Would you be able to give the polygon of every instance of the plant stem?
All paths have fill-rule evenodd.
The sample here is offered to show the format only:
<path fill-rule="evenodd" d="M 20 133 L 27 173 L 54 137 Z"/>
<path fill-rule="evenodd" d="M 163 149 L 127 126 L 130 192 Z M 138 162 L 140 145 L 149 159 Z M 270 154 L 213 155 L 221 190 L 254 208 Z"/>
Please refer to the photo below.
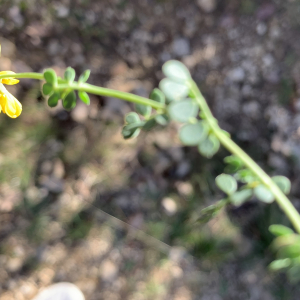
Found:
<path fill-rule="evenodd" d="M 132 94 L 106 88 L 100 87 L 93 85 L 85 83 L 80 83 L 74 82 L 70 85 L 59 85 L 59 88 L 66 88 L 68 87 L 74 89 L 72 90 L 84 91 L 92 94 L 104 96 L 113 97 L 125 100 L 129 102 L 132 102 L 137 104 L 148 105 L 155 109 L 161 109 L 161 110 L 165 109 L 165 105 L 156 101 Z"/>
<path fill-rule="evenodd" d="M 300 232 L 300 216 L 298 212 L 290 201 L 280 189 L 272 180 L 252 158 L 247 154 L 224 133 L 217 123 L 215 118 L 214 118 L 208 105 L 205 99 L 198 88 L 198 87 L 194 81 L 189 81 L 189 85 L 194 96 L 202 112 L 212 131 L 217 137 L 222 145 L 233 154 L 234 154 L 242 160 L 245 166 L 249 168 L 273 194 L 278 204 L 287 216 L 291 222 L 299 234 Z"/>
<path fill-rule="evenodd" d="M 288 217 L 299 234 L 300 232 L 300 216 L 298 212 L 290 201 L 268 175 L 261 169 L 259 165 L 226 135 L 218 125 L 209 108 L 203 96 L 194 81 L 190 80 L 188 83 L 192 93 L 202 111 L 204 117 L 207 121 L 213 133 L 216 135 L 223 146 L 232 153 L 239 157 L 243 162 L 245 166 L 249 168 L 273 194 L 278 204 Z M 165 105 L 163 104 L 146 98 L 131 94 L 110 89 L 96 86 L 90 84 L 74 82 L 70 84 L 59 78 L 59 81 L 58 89 L 66 89 L 70 88 L 74 90 L 83 91 L 94 94 L 103 96 L 114 97 L 138 104 L 148 105 L 155 109 L 165 110 Z M 44 76 L 40 73 L 29 72 L 27 73 L 5 74 L 0 76 L 0 80 L 4 78 L 27 78 L 31 79 L 44 80 Z"/>
<path fill-rule="evenodd" d="M 136 95 L 124 92 L 122 92 L 85 83 L 74 82 L 70 84 L 63 80 L 59 79 L 58 82 L 59 82 L 58 89 L 66 89 L 70 88 L 74 90 L 83 91 L 93 94 L 98 95 L 117 98 L 125 100 L 129 102 L 132 102 L 137 104 L 148 105 L 155 109 L 163 110 L 165 109 L 165 105 L 156 101 Z M 44 80 L 43 74 L 30 72 L 28 73 L 24 73 L 8 74 L 0 75 L 0 80 L 4 78 L 27 78 L 31 79 Z"/>

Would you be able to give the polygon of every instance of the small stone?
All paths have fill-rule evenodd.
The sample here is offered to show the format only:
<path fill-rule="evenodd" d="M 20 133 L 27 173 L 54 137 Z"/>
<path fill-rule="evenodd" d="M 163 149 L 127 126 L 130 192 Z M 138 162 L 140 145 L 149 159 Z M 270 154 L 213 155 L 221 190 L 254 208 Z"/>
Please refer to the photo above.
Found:
<path fill-rule="evenodd" d="M 253 92 L 253 90 L 251 86 L 247 84 L 243 86 L 241 91 L 243 96 L 247 97 L 252 96 Z"/>
<path fill-rule="evenodd" d="M 239 67 L 238 67 L 234 69 L 232 69 L 227 73 L 227 77 L 233 82 L 242 82 L 245 78 L 245 72 L 243 68 Z"/>
<path fill-rule="evenodd" d="M 16 26 L 21 27 L 23 25 L 24 21 L 24 19 L 20 12 L 20 10 L 18 6 L 14 6 L 10 8 L 8 13 L 10 18 L 11 18 L 15 25 L 18 25 Z"/>
<path fill-rule="evenodd" d="M 160 55 L 160 60 L 163 62 L 165 62 L 171 59 L 171 54 L 168 52 L 162 52 Z"/>
<path fill-rule="evenodd" d="M 20 270 L 22 268 L 23 264 L 23 259 L 19 257 L 11 257 L 13 258 L 9 258 L 8 262 L 7 260 L 7 265 L 6 267 L 9 272 L 16 272 Z"/>
<path fill-rule="evenodd" d="M 198 5 L 204 12 L 209 13 L 213 12 L 216 8 L 217 4 L 216 0 L 198 0 L 197 3 Z"/>
<path fill-rule="evenodd" d="M 53 169 L 53 173 L 54 177 L 58 179 L 62 179 L 63 178 L 65 174 L 65 170 L 63 162 L 58 158 L 57 158 L 54 163 Z"/>
<path fill-rule="evenodd" d="M 288 169 L 288 166 L 286 160 L 280 155 L 272 153 L 270 153 L 268 159 L 268 164 L 272 167 L 278 170 L 281 170 L 281 172 Z"/>
<path fill-rule="evenodd" d="M 259 103 L 255 101 L 251 101 L 243 105 L 242 109 L 244 114 L 252 118 L 253 119 L 258 119 L 260 116 L 260 107 Z"/>
<path fill-rule="evenodd" d="M 263 65 L 265 67 L 269 67 L 273 65 L 275 60 L 274 61 L 274 57 L 270 54 L 265 54 L 267 55 L 264 55 L 262 59 Z"/>
<path fill-rule="evenodd" d="M 116 264 L 115 264 L 111 261 L 107 259 L 108 260 L 103 261 L 103 262 L 100 267 L 100 277 L 105 281 L 110 281 L 114 280 L 118 272 L 118 268 L 117 268 Z"/>
<path fill-rule="evenodd" d="M 266 34 L 267 30 L 267 27 L 265 23 L 258 23 L 257 27 L 256 25 L 256 30 L 257 34 L 261 36 L 265 34 Z"/>
<path fill-rule="evenodd" d="M 57 16 L 57 17 L 62 18 L 66 18 L 69 14 L 69 8 L 65 6 L 61 5 L 56 8 Z"/>
<path fill-rule="evenodd" d="M 185 56 L 190 54 L 190 43 L 188 39 L 184 38 L 178 38 L 174 40 L 172 46 L 172 52 L 177 56 Z"/>
<path fill-rule="evenodd" d="M 186 254 L 186 249 L 185 249 L 182 247 L 176 246 L 178 247 L 174 246 L 176 247 L 172 247 L 169 253 L 169 257 L 172 261 L 179 262 L 184 259 L 187 253 Z"/>
<path fill-rule="evenodd" d="M 52 172 L 53 164 L 50 160 L 44 160 L 46 161 L 42 162 L 40 169 L 42 174 L 50 174 Z"/>
<path fill-rule="evenodd" d="M 175 174 L 178 178 L 182 178 L 188 175 L 191 169 L 191 166 L 189 162 L 187 161 L 181 161 L 178 165 L 176 169 L 176 173 Z"/>
<path fill-rule="evenodd" d="M 118 76 L 124 76 L 128 73 L 129 69 L 127 64 L 123 61 L 118 61 L 111 67 L 110 72 L 110 73 L 113 77 Z"/>
<path fill-rule="evenodd" d="M 51 40 L 48 45 L 47 48 L 47 52 L 50 56 L 54 56 L 58 54 L 61 51 L 62 47 L 60 45 L 58 40 Z"/>
<path fill-rule="evenodd" d="M 187 182 L 178 182 L 176 185 L 178 191 L 181 195 L 186 196 L 190 196 L 193 192 L 193 187 L 191 183 Z"/>
<path fill-rule="evenodd" d="M 8 40 L 4 38 L 1 37 L 0 39 L 1 47 L 1 57 L 8 58 L 12 58 L 14 57 L 16 52 L 16 48 L 14 44 Z"/>
<path fill-rule="evenodd" d="M 79 123 L 84 123 L 87 119 L 89 115 L 89 107 L 81 101 L 79 101 L 76 106 L 71 112 L 71 116 L 73 120 Z"/>
<path fill-rule="evenodd" d="M 171 216 L 175 214 L 176 213 L 178 209 L 177 210 L 177 205 L 175 201 L 171 198 L 167 197 L 162 200 L 162 205 L 167 215 Z"/>

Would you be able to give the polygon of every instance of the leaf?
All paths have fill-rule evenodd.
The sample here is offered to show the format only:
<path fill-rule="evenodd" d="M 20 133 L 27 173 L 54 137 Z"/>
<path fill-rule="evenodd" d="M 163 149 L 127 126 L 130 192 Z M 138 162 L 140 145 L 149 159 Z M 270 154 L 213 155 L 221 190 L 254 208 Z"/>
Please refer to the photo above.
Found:
<path fill-rule="evenodd" d="M 46 83 L 44 84 L 43 85 L 42 90 L 44 95 L 50 95 L 53 91 L 53 86 L 51 84 L 47 83 Z"/>
<path fill-rule="evenodd" d="M 178 61 L 174 60 L 170 60 L 163 65 L 162 69 L 165 76 L 175 81 L 180 82 L 186 81 L 192 78 L 189 71 L 186 66 L 182 63 Z"/>
<path fill-rule="evenodd" d="M 57 92 L 54 93 L 49 97 L 48 102 L 48 106 L 54 108 L 52 107 L 56 107 L 60 98 L 60 94 Z"/>
<path fill-rule="evenodd" d="M 172 119 L 176 121 L 184 123 L 184 122 L 188 122 L 191 118 L 195 118 L 197 115 L 199 110 L 199 106 L 191 99 L 185 99 L 187 100 L 183 100 L 176 102 L 172 102 L 168 107 L 168 112 L 171 118 Z"/>
<path fill-rule="evenodd" d="M 87 81 L 90 75 L 91 71 L 89 70 L 85 70 L 80 76 L 78 80 L 79 83 L 83 83 Z"/>
<path fill-rule="evenodd" d="M 134 138 L 138 136 L 141 130 L 140 128 L 133 128 L 129 125 L 125 125 L 122 130 L 122 134 L 124 138 L 125 139 Z"/>
<path fill-rule="evenodd" d="M 151 106 L 140 104 L 135 104 L 135 108 L 138 113 L 147 118 L 147 116 L 148 118 L 151 114 L 152 109 Z"/>
<path fill-rule="evenodd" d="M 83 101 L 82 102 L 89 106 L 90 104 L 90 99 L 88 95 L 85 91 L 79 91 L 78 94 L 79 98 Z"/>
<path fill-rule="evenodd" d="M 280 248 L 278 252 L 278 255 L 281 257 L 296 258 L 300 256 L 300 243 L 296 243 L 294 244 L 288 245 Z"/>
<path fill-rule="evenodd" d="M 165 96 L 163 92 L 157 88 L 154 88 L 149 97 L 150 99 L 160 103 L 165 104 L 166 100 L 165 102 Z"/>
<path fill-rule="evenodd" d="M 261 184 L 261 185 L 258 186 L 254 188 L 254 193 L 257 198 L 261 201 L 267 203 L 272 203 L 274 200 L 274 196 L 273 194 L 268 188 Z"/>
<path fill-rule="evenodd" d="M 283 176 L 276 176 L 272 177 L 272 179 L 278 186 L 281 189 L 284 194 L 289 194 L 291 189 L 291 183 L 289 179 L 287 177 Z"/>
<path fill-rule="evenodd" d="M 53 86 L 55 86 L 57 83 L 57 76 L 54 70 L 52 69 L 48 69 L 44 71 L 44 74 L 43 74 L 46 81 L 48 83 Z"/>
<path fill-rule="evenodd" d="M 135 112 L 132 112 L 128 113 L 125 117 L 125 121 L 127 124 L 131 124 L 140 122 L 140 118 L 138 114 Z"/>
<path fill-rule="evenodd" d="M 64 79 L 68 81 L 69 82 L 73 82 L 75 78 L 76 74 L 74 69 L 70 67 L 69 67 L 65 70 L 64 75 Z"/>
<path fill-rule="evenodd" d="M 125 123 L 127 123 L 128 124 L 124 126 L 122 130 L 122 134 L 125 140 L 126 139 L 137 137 L 141 130 L 140 128 L 145 124 L 145 122 L 141 122 L 139 115 L 135 112 L 129 112 L 125 117 Z"/>
<path fill-rule="evenodd" d="M 178 101 L 187 97 L 189 92 L 189 88 L 185 85 L 175 82 L 170 79 L 166 78 L 165 78 L 160 82 L 159 86 L 161 90 L 162 90 L 166 97 L 169 102 L 174 101 Z"/>
<path fill-rule="evenodd" d="M 208 129 L 201 120 L 195 124 L 187 124 L 182 127 L 181 128 L 179 132 L 179 137 L 182 143 L 187 146 L 196 146 L 206 138 L 208 131 Z"/>
<path fill-rule="evenodd" d="M 238 191 L 231 195 L 230 198 L 231 203 L 236 206 L 240 206 L 241 205 L 251 197 L 253 193 L 251 189 L 243 189 L 245 190 Z"/>
<path fill-rule="evenodd" d="M 293 230 L 283 225 L 275 224 L 270 226 L 269 227 L 269 231 L 273 234 L 277 236 L 282 236 L 289 235 L 294 233 Z"/>
<path fill-rule="evenodd" d="M 143 130 L 148 131 L 149 131 L 154 128 L 157 124 L 154 118 L 147 120 L 143 127 Z"/>
<path fill-rule="evenodd" d="M 63 106 L 65 109 L 69 110 L 75 107 L 76 105 L 76 95 L 74 91 L 72 91 L 67 94 L 67 95 L 63 100 Z"/>
<path fill-rule="evenodd" d="M 238 157 L 234 155 L 232 155 L 224 158 L 224 162 L 228 164 L 228 166 L 226 166 L 225 171 L 229 173 L 234 173 L 239 170 L 239 169 L 243 167 L 243 163 L 241 159 Z"/>
<path fill-rule="evenodd" d="M 164 126 L 168 124 L 169 120 L 168 116 L 165 114 L 161 114 L 163 115 L 156 115 L 155 117 L 155 121 L 160 125 Z"/>
<path fill-rule="evenodd" d="M 208 158 L 210 158 L 218 151 L 220 147 L 220 143 L 218 139 L 214 135 L 210 134 L 205 140 L 199 144 L 198 149 L 199 153 Z"/>
<path fill-rule="evenodd" d="M 238 170 L 237 172 L 234 176 L 237 180 L 242 182 L 245 183 L 251 183 L 257 180 L 256 176 L 253 175 L 252 171 L 251 171 L 248 169 Z"/>
<path fill-rule="evenodd" d="M 275 271 L 276 271 L 289 267 L 291 264 L 291 260 L 288 258 L 284 258 L 286 259 L 279 259 L 272 262 L 269 266 L 270 270 Z"/>
<path fill-rule="evenodd" d="M 215 180 L 217 186 L 224 192 L 228 195 L 232 195 L 237 189 L 237 182 L 233 176 L 225 174 L 221 174 L 217 176 Z"/>

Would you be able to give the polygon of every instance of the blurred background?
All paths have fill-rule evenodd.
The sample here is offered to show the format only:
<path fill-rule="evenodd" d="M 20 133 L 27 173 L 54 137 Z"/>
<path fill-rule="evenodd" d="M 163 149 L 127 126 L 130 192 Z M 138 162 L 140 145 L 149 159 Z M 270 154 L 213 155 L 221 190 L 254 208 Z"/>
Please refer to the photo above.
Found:
<path fill-rule="evenodd" d="M 178 300 L 299 299 L 299 286 L 288 282 L 284 274 L 271 274 L 266 266 L 275 258 L 270 246 L 272 238 L 267 229 L 270 224 L 288 222 L 274 204 L 266 206 L 252 201 L 238 208 L 229 207 L 207 223 L 194 223 L 201 209 L 223 198 L 214 183 L 214 178 L 224 170 L 223 157 L 228 154 L 223 148 L 212 160 L 201 158 L 196 149 L 181 147 L 177 135 L 178 124 L 172 124 L 166 129 L 144 133 L 134 140 L 124 141 L 121 135 L 124 115 L 133 109 L 132 105 L 117 99 L 92 96 L 89 108 L 80 102 L 72 112 L 66 112 L 60 107 L 49 109 L 40 91 L 40 82 L 22 79 L 19 84 L 8 89 L 23 103 L 23 111 L 19 119 L 9 119 L 5 114 L 0 114 L 0 300 L 30 300 L 44 287 L 56 282 L 65 281 L 75 283 L 83 292 L 88 300 L 121 300 L 173 299 Z M 58 0 L 0 0 L 0 41 L 2 45 L 1 70 L 42 72 L 43 68 L 52 67 L 61 75 L 67 66 L 75 68 L 78 74 L 87 69 L 91 69 L 90 83 L 148 97 L 150 92 L 162 78 L 161 65 L 169 59 L 180 59 L 190 69 L 220 124 L 270 175 L 287 175 L 292 181 L 291 201 L 300 209 L 300 75 L 299 0 L 222 0 Z"/>

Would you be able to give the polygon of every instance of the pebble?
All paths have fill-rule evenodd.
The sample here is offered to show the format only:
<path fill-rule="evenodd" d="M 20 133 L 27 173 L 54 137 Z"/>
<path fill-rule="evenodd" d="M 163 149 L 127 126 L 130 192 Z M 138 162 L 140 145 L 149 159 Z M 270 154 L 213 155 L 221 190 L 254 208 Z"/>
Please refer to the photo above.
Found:
<path fill-rule="evenodd" d="M 11 18 L 15 25 L 18 25 L 16 26 L 21 27 L 23 25 L 24 21 L 24 19 L 20 12 L 20 10 L 18 6 L 14 6 L 9 9 L 9 17 Z"/>
<path fill-rule="evenodd" d="M 198 0 L 197 3 L 198 5 L 204 12 L 209 13 L 213 12 L 216 8 L 217 4 L 217 1 L 215 0 Z"/>
<path fill-rule="evenodd" d="M 83 103 L 84 102 L 79 101 L 76 106 L 71 112 L 71 116 L 73 120 L 79 123 L 84 123 L 87 119 L 89 115 L 89 107 Z"/>
<path fill-rule="evenodd" d="M 266 24 L 261 22 L 262 23 L 258 23 L 257 27 L 256 25 L 256 30 L 257 34 L 261 36 L 265 35 L 267 31 L 267 27 Z"/>
<path fill-rule="evenodd" d="M 163 198 L 162 202 L 162 206 L 164 209 L 167 215 L 171 216 L 175 214 L 177 211 L 178 210 L 176 202 L 171 198 L 167 197 L 165 198 Z"/>
<path fill-rule="evenodd" d="M 240 82 L 244 81 L 245 77 L 245 72 L 242 67 L 239 67 L 232 69 L 227 73 L 227 77 L 233 82 Z"/>
<path fill-rule="evenodd" d="M 175 56 L 185 56 L 190 54 L 190 44 L 188 39 L 184 38 L 178 38 L 174 40 L 172 46 L 172 51 Z"/>
<path fill-rule="evenodd" d="M 245 103 L 242 108 L 244 114 L 252 118 L 253 119 L 258 119 L 260 116 L 260 106 L 258 102 L 256 101 L 250 101 L 252 102 Z"/>
<path fill-rule="evenodd" d="M 16 52 L 16 48 L 14 44 L 10 41 L 6 39 L 1 37 L 0 39 L 1 47 L 1 60 L 4 56 L 4 58 L 12 58 L 14 57 Z"/>
<path fill-rule="evenodd" d="M 102 280 L 107 281 L 112 281 L 116 276 L 118 272 L 118 268 L 117 268 L 116 264 L 115 264 L 111 261 L 107 259 L 101 264 L 99 271 L 101 273 L 99 274 L 102 279 Z"/>
<path fill-rule="evenodd" d="M 69 8 L 65 6 L 61 5 L 59 5 L 56 9 L 57 17 L 62 18 L 66 18 L 69 14 Z"/>

